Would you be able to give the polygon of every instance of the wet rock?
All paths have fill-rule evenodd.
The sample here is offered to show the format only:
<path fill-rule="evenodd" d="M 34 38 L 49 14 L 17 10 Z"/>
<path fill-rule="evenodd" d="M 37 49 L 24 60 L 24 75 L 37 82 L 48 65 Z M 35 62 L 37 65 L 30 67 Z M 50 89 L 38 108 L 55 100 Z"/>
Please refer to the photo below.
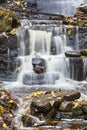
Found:
<path fill-rule="evenodd" d="M 64 101 L 64 103 L 63 101 L 59 108 L 60 111 L 71 112 L 73 107 L 73 103 L 72 102 L 68 102 Z"/>
<path fill-rule="evenodd" d="M 72 119 L 72 112 L 64 112 L 58 111 L 56 115 L 56 117 L 58 120 L 65 119 Z"/>
<path fill-rule="evenodd" d="M 37 112 L 41 113 L 45 113 L 50 111 L 52 108 L 50 102 L 45 102 L 47 101 L 43 102 L 42 102 L 38 100 L 36 101 L 34 103 L 34 100 L 31 104 L 31 108 L 33 107 L 33 108 L 37 109 Z M 31 110 L 32 110 L 33 109 L 31 109 Z"/>
<path fill-rule="evenodd" d="M 79 26 L 87 26 L 87 4 L 81 4 L 77 9 L 75 16 L 76 16 L 78 23 Z"/>
<path fill-rule="evenodd" d="M 40 74 L 46 72 L 46 63 L 45 59 L 39 58 L 33 58 L 32 61 L 33 68 L 34 72 Z"/>
<path fill-rule="evenodd" d="M 71 58 L 69 59 L 70 69 L 70 78 L 74 79 L 75 80 L 82 81 L 84 78 L 84 72 L 83 67 L 84 69 L 83 65 L 84 67 L 83 60 L 84 59 L 78 58 Z"/>
<path fill-rule="evenodd" d="M 64 96 L 64 100 L 69 101 L 74 101 L 80 98 L 81 96 L 80 92 L 74 92 L 69 95 Z"/>
<path fill-rule="evenodd" d="M 27 85 L 37 85 L 50 84 L 55 84 L 55 82 L 58 78 L 59 80 L 59 74 L 53 73 L 54 72 L 50 73 L 45 73 L 39 74 L 32 72 L 28 74 L 26 73 L 24 74 L 23 79 L 23 83 Z M 18 68 L 19 70 L 22 68 Z M 52 80 L 50 80 L 51 77 Z"/>
<path fill-rule="evenodd" d="M 83 115 L 83 111 L 82 111 L 81 107 L 77 107 L 73 109 L 72 112 L 72 117 L 76 117 L 79 118 L 77 117 Z"/>
<path fill-rule="evenodd" d="M 9 129 L 14 130 L 15 129 L 16 130 L 15 126 L 13 125 L 15 125 L 14 118 L 14 114 L 16 111 L 18 107 L 17 104 L 17 100 L 8 92 L 4 90 L 0 90 L 0 129 Z"/>
<path fill-rule="evenodd" d="M 76 57 L 80 57 L 80 51 L 66 51 L 65 54 L 66 57 L 72 57 L 72 58 Z"/>
<path fill-rule="evenodd" d="M 87 114 L 87 104 L 83 105 L 82 104 L 82 108 L 83 112 Z"/>
<path fill-rule="evenodd" d="M 9 77 L 11 75 L 11 79 L 12 79 L 13 78 L 12 74 L 16 68 L 16 58 L 18 55 L 18 48 L 17 39 L 16 35 L 12 35 L 4 33 L 1 33 L 0 36 L 0 70 L 1 74 L 0 77 L 3 81 L 3 79 Z M 7 78 L 9 79 L 10 79 L 10 78 Z"/>
<path fill-rule="evenodd" d="M 23 126 L 26 127 L 32 127 L 33 125 L 32 118 L 28 115 L 22 115 L 21 120 L 23 122 Z"/>
<path fill-rule="evenodd" d="M 80 51 L 81 56 L 85 56 L 86 58 L 87 54 L 87 49 L 84 49 Z"/>
<path fill-rule="evenodd" d="M 45 119 L 48 119 L 46 120 L 51 121 L 53 118 L 54 120 L 57 113 L 57 110 L 53 108 L 45 117 Z"/>
<path fill-rule="evenodd" d="M 17 27 L 18 23 L 18 19 L 15 13 L 15 12 L 12 11 L 8 9 L 6 9 L 2 7 L 0 7 L 0 18 L 1 16 L 0 23 L 0 32 L 6 31 L 10 31 L 13 27 Z M 13 26 L 13 24 L 14 24 L 14 25 Z"/>

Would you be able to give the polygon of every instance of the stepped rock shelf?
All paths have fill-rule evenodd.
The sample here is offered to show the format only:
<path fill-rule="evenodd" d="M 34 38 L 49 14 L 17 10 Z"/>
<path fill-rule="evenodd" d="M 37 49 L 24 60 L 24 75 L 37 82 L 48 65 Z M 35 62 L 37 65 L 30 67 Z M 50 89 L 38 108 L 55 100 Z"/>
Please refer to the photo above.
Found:
<path fill-rule="evenodd" d="M 15 13 L 9 9 L 7 9 L 0 7 L 1 11 L 1 19 L 0 23 L 1 27 L 0 36 L 0 79 L 3 81 L 0 81 L 0 129 L 5 130 L 5 129 L 10 130 L 63 130 L 61 129 L 68 130 L 86 130 L 87 128 L 87 26 L 87 22 L 86 18 L 87 12 L 87 5 L 81 4 L 77 9 L 76 14 L 72 17 L 68 17 L 61 15 L 55 15 L 51 17 L 52 13 L 36 12 L 38 3 L 26 2 L 22 1 L 18 2 L 14 0 L 11 5 L 6 1 L 0 1 L 8 4 L 7 8 L 15 7 L 20 9 L 14 9 L 15 11 L 19 10 L 19 13 Z M 46 18 L 51 20 L 35 20 L 21 19 L 19 24 L 16 14 L 22 18 L 25 17 L 31 18 L 31 14 L 33 18 L 37 18 L 42 15 L 47 16 Z M 8 16 L 8 21 L 5 16 L 7 12 Z M 13 28 L 18 26 L 17 30 Z M 29 11 L 25 10 L 29 7 Z M 38 16 L 35 17 L 36 13 Z M 1 23 L 5 23 L 6 27 L 5 25 Z M 7 82 L 10 80 L 12 82 Z M 41 17 L 42 19 L 45 17 Z"/>

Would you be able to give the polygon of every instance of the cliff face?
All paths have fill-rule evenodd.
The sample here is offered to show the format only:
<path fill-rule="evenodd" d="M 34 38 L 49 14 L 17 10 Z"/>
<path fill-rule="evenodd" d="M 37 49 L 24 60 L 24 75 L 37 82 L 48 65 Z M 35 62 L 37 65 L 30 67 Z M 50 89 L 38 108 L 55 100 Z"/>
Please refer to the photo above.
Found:
<path fill-rule="evenodd" d="M 6 33 L 1 33 L 0 36 L 0 79 L 7 79 L 12 80 L 13 78 L 13 74 L 16 68 L 16 60 L 18 53 L 18 52 L 17 37 L 14 35 L 6 35 Z"/>

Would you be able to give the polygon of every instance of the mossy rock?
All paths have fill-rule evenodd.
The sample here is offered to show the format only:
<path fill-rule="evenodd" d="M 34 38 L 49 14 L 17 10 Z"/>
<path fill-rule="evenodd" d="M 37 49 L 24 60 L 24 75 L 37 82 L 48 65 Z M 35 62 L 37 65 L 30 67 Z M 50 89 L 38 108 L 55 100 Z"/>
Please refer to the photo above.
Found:
<path fill-rule="evenodd" d="M 0 7 L 0 32 L 6 31 L 10 31 L 12 28 L 17 27 L 18 23 L 18 18 L 15 13 L 16 12 L 11 11 L 10 9 L 6 9 L 2 7 Z"/>

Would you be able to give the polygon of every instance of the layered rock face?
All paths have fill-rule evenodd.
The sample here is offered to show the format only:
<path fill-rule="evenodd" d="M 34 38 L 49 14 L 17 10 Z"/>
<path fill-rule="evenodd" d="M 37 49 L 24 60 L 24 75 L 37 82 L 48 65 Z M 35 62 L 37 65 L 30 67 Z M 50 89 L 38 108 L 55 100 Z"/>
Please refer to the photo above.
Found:
<path fill-rule="evenodd" d="M 75 14 L 77 18 L 79 25 L 83 26 L 87 26 L 87 4 L 81 4 L 77 9 L 76 14 Z"/>
<path fill-rule="evenodd" d="M 17 37 L 14 35 L 6 35 L 5 33 L 1 33 L 0 36 L 0 78 L 3 78 L 1 79 L 5 78 L 12 79 L 12 77 L 13 73 L 16 68 L 16 58 L 18 54 L 18 50 L 17 52 L 18 48 L 17 41 Z M 8 77 L 10 76 L 10 78 Z"/>

